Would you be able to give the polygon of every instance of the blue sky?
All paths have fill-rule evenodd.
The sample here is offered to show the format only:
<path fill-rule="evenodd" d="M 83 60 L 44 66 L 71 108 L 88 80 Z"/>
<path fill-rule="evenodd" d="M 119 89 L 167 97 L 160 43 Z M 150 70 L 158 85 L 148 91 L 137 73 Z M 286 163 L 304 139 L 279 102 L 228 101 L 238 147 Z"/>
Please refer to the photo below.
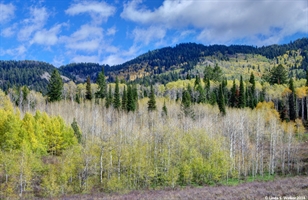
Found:
<path fill-rule="evenodd" d="M 0 0 L 0 60 L 37 60 L 51 63 L 57 67 L 66 64 L 74 62 L 92 62 L 111 65 L 120 64 L 150 50 L 186 42 L 194 42 L 206 45 L 215 44 L 245 44 L 257 46 L 287 43 L 308 35 L 308 0 L 160 0 L 96 1 L 68 0 L 18 0 L 12 1 Z"/>

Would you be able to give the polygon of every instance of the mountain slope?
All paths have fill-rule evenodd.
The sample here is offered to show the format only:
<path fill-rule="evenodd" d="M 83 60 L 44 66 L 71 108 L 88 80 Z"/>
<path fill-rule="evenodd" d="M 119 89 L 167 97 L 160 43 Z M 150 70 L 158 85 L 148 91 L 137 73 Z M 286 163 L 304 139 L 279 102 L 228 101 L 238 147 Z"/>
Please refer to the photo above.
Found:
<path fill-rule="evenodd" d="M 96 63 L 74 63 L 59 67 L 60 74 L 76 82 L 85 82 L 88 75 L 94 83 L 98 74 L 103 68 L 109 81 L 114 81 L 117 75 L 120 79 L 133 80 L 149 76 L 164 74 L 168 74 L 160 78 L 169 77 L 170 71 L 172 76 L 178 77 L 175 71 L 185 74 L 192 69 L 199 63 L 203 63 L 211 64 L 219 62 L 228 62 L 233 60 L 238 57 L 246 57 L 258 55 L 265 56 L 270 62 L 276 60 L 283 64 L 288 65 L 289 69 L 297 69 L 306 70 L 308 63 L 308 38 L 303 38 L 287 44 L 281 45 L 272 45 L 264 47 L 256 47 L 244 45 L 233 45 L 229 46 L 221 45 L 215 45 L 205 46 L 201 44 L 191 43 L 179 44 L 174 47 L 167 47 L 151 51 L 141 55 L 136 58 L 122 64 L 110 67 L 109 65 L 100 65 Z M 26 85 L 35 90 L 45 93 L 47 87 L 49 75 L 55 67 L 48 63 L 36 61 L 0 61 L 0 88 L 6 91 L 9 87 Z M 301 56 L 301 60 L 288 63 L 284 57 L 287 52 L 294 50 Z M 302 70 L 300 75 L 296 74 L 297 78 L 303 75 Z M 242 66 L 247 66 L 251 65 L 247 59 L 247 64 Z M 290 54 L 289 57 L 296 54 Z M 231 74 L 233 70 L 229 70 Z"/>

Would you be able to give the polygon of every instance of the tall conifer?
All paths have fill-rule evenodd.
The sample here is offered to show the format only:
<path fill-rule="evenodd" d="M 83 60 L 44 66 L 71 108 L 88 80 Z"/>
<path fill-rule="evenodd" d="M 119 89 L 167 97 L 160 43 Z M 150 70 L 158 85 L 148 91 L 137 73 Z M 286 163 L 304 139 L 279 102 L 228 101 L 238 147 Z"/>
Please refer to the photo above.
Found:
<path fill-rule="evenodd" d="M 289 114 L 290 120 L 295 120 L 296 118 L 296 99 L 294 85 L 293 80 L 294 79 L 290 78 L 289 85 L 289 89 L 291 90 L 291 94 L 289 94 Z"/>
<path fill-rule="evenodd" d="M 49 82 L 47 90 L 48 90 L 47 95 L 50 102 L 59 101 L 61 100 L 61 98 L 63 87 L 63 82 L 61 77 L 58 71 L 59 70 L 54 69 L 54 70 L 49 80 Z"/>
<path fill-rule="evenodd" d="M 92 100 L 92 96 L 91 83 L 90 76 L 87 77 L 86 88 L 86 96 L 85 96 L 87 100 Z"/>
<path fill-rule="evenodd" d="M 96 82 L 99 87 L 99 89 L 96 93 L 96 98 L 102 98 L 102 99 L 106 97 L 107 95 L 107 85 L 104 72 L 104 67 L 103 67 L 101 72 L 98 75 L 97 80 Z"/>
<path fill-rule="evenodd" d="M 148 111 L 153 111 L 157 109 L 156 104 L 155 95 L 153 85 L 151 85 L 150 95 L 149 98 L 150 98 L 148 102 Z"/>
<path fill-rule="evenodd" d="M 246 105 L 246 101 L 245 92 L 243 80 L 242 76 L 240 77 L 240 81 L 239 96 L 239 103 L 238 107 L 240 108 L 244 108 Z"/>
<path fill-rule="evenodd" d="M 119 82 L 118 78 L 116 78 L 116 82 L 114 94 L 113 103 L 113 107 L 118 110 L 119 110 L 121 106 L 120 97 L 119 86 Z"/>

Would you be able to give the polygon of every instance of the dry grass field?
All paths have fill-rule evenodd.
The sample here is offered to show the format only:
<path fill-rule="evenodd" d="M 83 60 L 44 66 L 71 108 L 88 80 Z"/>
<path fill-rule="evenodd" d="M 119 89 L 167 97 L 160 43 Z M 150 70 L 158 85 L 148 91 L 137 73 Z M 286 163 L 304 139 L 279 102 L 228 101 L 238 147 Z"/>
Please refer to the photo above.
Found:
<path fill-rule="evenodd" d="M 135 191 L 125 194 L 113 194 L 99 193 L 84 195 L 79 195 L 59 198 L 61 199 L 70 200 L 86 199 L 91 200 L 163 200 L 183 199 L 184 200 L 203 199 L 201 200 L 225 199 L 240 200 L 245 199 L 249 200 L 254 199 L 277 199 L 281 198 L 282 199 L 308 199 L 308 176 L 297 176 L 299 177 L 277 178 L 275 180 L 266 182 L 258 181 L 240 184 L 236 186 L 209 186 L 201 187 L 168 189 L 162 190 L 151 190 Z"/>

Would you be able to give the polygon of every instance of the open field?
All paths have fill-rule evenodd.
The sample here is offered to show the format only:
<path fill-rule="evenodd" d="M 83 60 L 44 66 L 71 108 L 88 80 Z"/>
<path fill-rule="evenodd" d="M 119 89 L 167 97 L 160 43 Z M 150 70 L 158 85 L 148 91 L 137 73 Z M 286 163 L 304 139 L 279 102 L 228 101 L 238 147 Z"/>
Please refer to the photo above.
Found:
<path fill-rule="evenodd" d="M 284 199 L 283 197 L 290 197 L 300 199 L 308 199 L 308 176 L 296 176 L 298 177 L 278 178 L 274 179 L 276 180 L 265 182 L 257 181 L 253 182 L 245 183 L 235 186 L 209 186 L 194 188 L 189 187 L 172 189 L 158 190 L 134 191 L 127 194 L 115 194 L 97 193 L 89 195 L 79 195 L 66 197 L 62 197 L 62 199 L 72 200 L 83 199 L 94 199 L 92 200 L 109 199 L 117 200 L 126 199 L 148 199 L 146 200 L 155 199 L 169 199 L 167 200 L 176 199 L 210 199 L 230 199 L 234 200 L 241 199 L 265 199 L 267 196 L 269 200 L 270 199 L 276 197 Z"/>

